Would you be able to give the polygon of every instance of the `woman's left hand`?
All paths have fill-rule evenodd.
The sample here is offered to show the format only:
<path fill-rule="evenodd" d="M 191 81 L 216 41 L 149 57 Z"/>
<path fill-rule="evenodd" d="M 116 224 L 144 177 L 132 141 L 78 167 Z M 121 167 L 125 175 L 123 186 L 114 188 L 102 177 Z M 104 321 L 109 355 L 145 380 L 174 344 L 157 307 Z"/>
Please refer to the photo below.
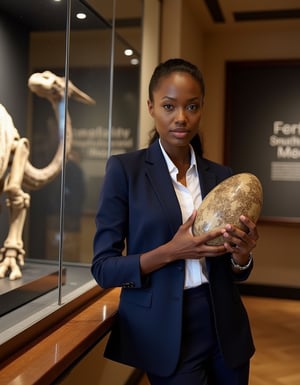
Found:
<path fill-rule="evenodd" d="M 249 261 L 249 257 L 250 253 L 256 246 L 257 241 L 259 237 L 256 225 L 248 218 L 243 215 L 240 216 L 240 220 L 247 228 L 246 232 L 230 224 L 226 224 L 224 231 L 223 236 L 226 240 L 224 244 L 227 251 L 232 254 L 232 257 L 237 264 L 241 265 L 245 265 Z"/>

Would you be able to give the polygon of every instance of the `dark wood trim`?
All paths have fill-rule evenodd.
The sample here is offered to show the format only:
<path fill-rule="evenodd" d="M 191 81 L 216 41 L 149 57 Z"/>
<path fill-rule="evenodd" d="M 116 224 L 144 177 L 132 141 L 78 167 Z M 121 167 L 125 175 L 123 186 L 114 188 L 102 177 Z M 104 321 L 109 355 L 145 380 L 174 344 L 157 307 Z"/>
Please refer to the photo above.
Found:
<path fill-rule="evenodd" d="M 300 17 L 300 9 L 281 9 L 277 10 L 267 10 L 239 12 L 233 12 L 234 19 L 236 22 L 257 21 L 275 20 L 294 19 L 299 19 Z"/>
<path fill-rule="evenodd" d="M 223 23 L 225 22 L 225 18 L 224 16 L 218 0 L 204 0 L 207 7 L 209 11 L 214 22 L 219 23 Z"/>
<path fill-rule="evenodd" d="M 298 225 L 299 227 L 300 221 L 300 217 L 271 217 L 273 216 L 267 217 L 263 217 L 263 216 L 259 218 L 259 222 L 262 223 L 267 223 L 271 222 L 275 224 L 282 225 L 282 224 L 292 226 Z"/>
<path fill-rule="evenodd" d="M 118 288 L 113 290 L 98 292 L 98 296 L 89 302 L 87 306 L 82 306 L 80 309 L 76 308 L 72 314 L 69 313 L 65 318 L 50 328 L 28 340 L 22 345 L 16 346 L 14 351 L 10 351 L 4 360 L 1 357 L 0 372 L 0 384 L 15 384 L 21 380 L 22 385 L 51 385 L 57 379 L 81 357 L 87 352 L 109 332 L 118 307 L 120 291 Z M 26 337 L 30 337 L 30 333 Z"/>
<path fill-rule="evenodd" d="M 138 369 L 135 369 L 124 385 L 138 385 L 145 374 L 142 370 Z"/>
<path fill-rule="evenodd" d="M 239 288 L 241 295 L 248 296 L 265 297 L 270 298 L 285 299 L 300 300 L 300 287 L 277 286 L 275 285 L 256 284 L 246 283 L 239 284 Z"/>

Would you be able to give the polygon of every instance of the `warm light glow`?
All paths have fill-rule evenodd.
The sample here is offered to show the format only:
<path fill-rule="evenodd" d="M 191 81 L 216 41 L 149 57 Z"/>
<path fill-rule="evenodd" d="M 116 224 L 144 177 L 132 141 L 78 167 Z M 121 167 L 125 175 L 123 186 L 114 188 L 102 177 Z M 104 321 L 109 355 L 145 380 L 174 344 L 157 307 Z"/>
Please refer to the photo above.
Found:
<path fill-rule="evenodd" d="M 102 319 L 103 321 L 107 319 L 107 306 L 105 305 L 103 305 L 102 312 Z"/>
<path fill-rule="evenodd" d="M 139 63 L 139 59 L 137 58 L 132 58 L 130 61 L 131 64 L 134 65 L 138 65 Z"/>
<path fill-rule="evenodd" d="M 85 13 L 77 13 L 76 17 L 81 20 L 86 19 L 86 17 L 87 17 Z"/>
<path fill-rule="evenodd" d="M 133 50 L 131 49 L 125 49 L 124 52 L 125 55 L 128 56 L 132 56 L 133 54 Z"/>

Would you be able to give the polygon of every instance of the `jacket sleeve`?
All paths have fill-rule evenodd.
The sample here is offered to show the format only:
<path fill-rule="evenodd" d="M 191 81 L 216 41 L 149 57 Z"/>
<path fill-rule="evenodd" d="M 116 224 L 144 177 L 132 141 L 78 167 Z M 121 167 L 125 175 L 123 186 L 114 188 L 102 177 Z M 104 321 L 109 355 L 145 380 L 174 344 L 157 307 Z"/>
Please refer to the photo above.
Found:
<path fill-rule="evenodd" d="M 119 287 L 133 288 L 142 286 L 142 280 L 139 261 L 140 255 L 125 255 L 125 242 L 128 230 L 128 182 L 125 170 L 120 159 L 113 156 L 107 161 L 106 173 L 101 190 L 98 209 L 96 217 L 96 231 L 93 245 L 94 251 L 94 255 L 91 268 L 92 274 L 99 285 L 104 288 Z"/>

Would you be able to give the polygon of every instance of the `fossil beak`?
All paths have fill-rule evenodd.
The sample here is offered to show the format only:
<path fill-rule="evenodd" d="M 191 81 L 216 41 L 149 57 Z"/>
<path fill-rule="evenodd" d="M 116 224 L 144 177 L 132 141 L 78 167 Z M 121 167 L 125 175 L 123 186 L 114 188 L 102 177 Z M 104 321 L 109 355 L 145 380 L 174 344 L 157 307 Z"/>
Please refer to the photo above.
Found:
<path fill-rule="evenodd" d="M 78 88 L 70 81 L 69 80 L 68 92 L 70 97 L 78 101 L 79 102 L 86 104 L 96 104 L 96 101 Z"/>

